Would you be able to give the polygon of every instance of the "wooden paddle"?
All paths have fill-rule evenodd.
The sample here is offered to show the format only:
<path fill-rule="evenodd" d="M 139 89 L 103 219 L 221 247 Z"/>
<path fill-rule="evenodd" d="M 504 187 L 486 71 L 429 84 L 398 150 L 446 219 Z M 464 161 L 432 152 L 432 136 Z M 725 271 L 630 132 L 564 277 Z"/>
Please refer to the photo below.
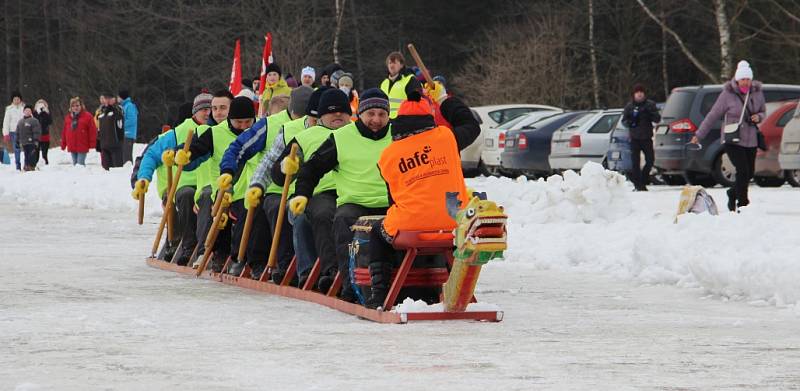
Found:
<path fill-rule="evenodd" d="M 184 166 L 179 164 L 173 182 L 169 188 L 166 206 L 166 211 L 171 211 L 174 204 L 174 198 L 178 183 L 180 179 Z M 168 217 L 171 213 L 167 212 L 162 215 L 162 217 L 152 249 L 151 256 L 155 258 L 159 246 Z M 188 132 L 183 149 L 184 152 L 188 152 L 193 138 L 194 132 Z M 168 170 L 169 173 L 172 170 Z"/>

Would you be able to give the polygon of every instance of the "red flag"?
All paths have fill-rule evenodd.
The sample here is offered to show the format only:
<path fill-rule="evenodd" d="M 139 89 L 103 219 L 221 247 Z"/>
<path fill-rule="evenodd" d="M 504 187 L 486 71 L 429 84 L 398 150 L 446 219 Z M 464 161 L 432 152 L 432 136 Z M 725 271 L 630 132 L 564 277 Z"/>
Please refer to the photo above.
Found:
<path fill-rule="evenodd" d="M 233 61 L 231 73 L 231 77 L 229 85 L 229 89 L 231 93 L 235 96 L 242 90 L 242 78 L 241 57 L 240 40 L 237 39 L 236 41 Z"/>
<path fill-rule="evenodd" d="M 268 32 L 265 36 L 265 45 L 263 49 L 261 69 L 259 86 L 258 93 L 259 98 L 262 95 L 265 88 L 266 82 L 266 70 L 267 66 L 273 62 L 272 49 L 272 40 L 271 33 Z"/>

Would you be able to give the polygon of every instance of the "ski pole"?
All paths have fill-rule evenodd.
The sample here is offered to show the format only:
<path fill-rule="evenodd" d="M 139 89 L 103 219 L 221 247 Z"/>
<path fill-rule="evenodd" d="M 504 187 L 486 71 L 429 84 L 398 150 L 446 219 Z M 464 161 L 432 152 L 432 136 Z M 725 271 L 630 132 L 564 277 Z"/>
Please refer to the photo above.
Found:
<path fill-rule="evenodd" d="M 174 204 L 174 198 L 178 182 L 180 179 L 184 166 L 179 164 L 173 182 L 169 188 L 166 209 L 171 210 Z M 152 249 L 151 256 L 155 257 L 163 234 L 165 223 L 166 225 L 169 213 L 164 213 L 162 217 Z M 194 132 L 188 132 L 188 134 L 184 144 L 183 151 L 188 153 L 193 137 Z"/>
<path fill-rule="evenodd" d="M 267 270 L 265 271 L 266 275 L 271 275 L 272 268 L 273 270 L 276 264 L 279 240 L 285 215 L 286 203 L 287 201 L 289 188 L 292 180 L 293 180 L 292 175 L 286 175 L 282 190 L 280 204 L 274 233 L 269 254 Z M 295 160 L 298 146 L 297 143 L 293 144 L 289 155 L 290 159 Z"/>

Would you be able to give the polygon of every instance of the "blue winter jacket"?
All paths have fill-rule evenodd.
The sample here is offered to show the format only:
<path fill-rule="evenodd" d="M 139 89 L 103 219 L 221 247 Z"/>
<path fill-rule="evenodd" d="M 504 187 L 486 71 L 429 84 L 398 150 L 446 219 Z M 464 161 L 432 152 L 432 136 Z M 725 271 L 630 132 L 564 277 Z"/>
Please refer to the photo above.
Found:
<path fill-rule="evenodd" d="M 124 132 L 125 138 L 135 140 L 137 136 L 138 124 L 138 109 L 136 105 L 132 102 L 130 98 L 125 98 L 127 99 L 123 100 L 121 105 L 123 109 L 124 115 Z"/>
<path fill-rule="evenodd" d="M 175 150 L 182 149 L 184 143 L 178 144 L 174 129 L 171 129 L 147 147 L 142 158 L 137 175 L 138 179 L 147 179 L 148 181 L 152 181 L 152 177 L 155 170 L 163 164 L 162 159 L 163 152 L 167 150 Z"/>
<path fill-rule="evenodd" d="M 223 155 L 220 165 L 220 174 L 227 173 L 233 176 L 243 168 L 247 161 L 260 152 L 264 151 L 266 145 L 268 128 L 266 118 L 262 118 L 247 130 L 239 135 L 233 143 L 232 142 Z"/>

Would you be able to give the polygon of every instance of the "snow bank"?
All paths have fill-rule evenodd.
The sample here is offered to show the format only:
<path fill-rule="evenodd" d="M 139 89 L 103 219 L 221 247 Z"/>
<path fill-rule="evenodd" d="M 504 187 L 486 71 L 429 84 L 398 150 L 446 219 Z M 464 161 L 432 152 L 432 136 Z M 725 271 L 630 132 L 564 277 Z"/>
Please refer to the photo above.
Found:
<path fill-rule="evenodd" d="M 440 303 L 433 304 L 431 305 L 422 300 L 414 300 L 410 298 L 405 298 L 402 302 L 393 308 L 393 311 L 399 313 L 417 313 L 440 312 L 444 312 L 444 305 Z M 469 303 L 465 312 L 483 312 L 500 311 L 500 308 L 496 305 L 489 303 L 480 302 L 476 303 Z"/>
<path fill-rule="evenodd" d="M 25 205 L 47 204 L 53 206 L 73 207 L 89 209 L 117 210 L 129 212 L 137 209 L 138 205 L 131 197 L 130 175 L 132 170 L 131 164 L 127 162 L 124 167 L 110 169 L 106 171 L 100 166 L 98 153 L 93 151 L 88 154 L 86 167 L 72 166 L 70 154 L 56 148 L 49 151 L 50 165 L 44 165 L 44 161 L 40 159 L 38 170 L 29 172 L 16 171 L 13 165 L 0 165 L 0 197 Z M 160 204 L 155 186 L 151 185 L 145 205 L 151 206 Z M 160 215 L 160 208 L 146 207 L 149 215 Z M 144 148 L 144 144 L 136 144 L 133 152 L 137 156 Z"/>
<path fill-rule="evenodd" d="M 794 305 L 800 301 L 800 263 L 796 262 L 796 239 L 797 215 L 785 209 L 798 209 L 797 205 L 786 203 L 777 211 L 769 211 L 762 205 L 769 204 L 759 194 L 773 198 L 777 194 L 795 197 L 793 190 L 787 188 L 780 193 L 766 193 L 769 189 L 752 188 L 755 206 L 744 208 L 741 214 L 723 212 L 721 216 L 701 215 L 684 215 L 674 225 L 673 220 L 679 197 L 679 189 L 659 189 L 646 193 L 632 193 L 632 187 L 618 175 L 604 170 L 597 165 L 586 165 L 579 175 L 573 172 L 536 181 L 502 178 L 477 178 L 468 181 L 477 191 L 487 191 L 489 198 L 505 206 L 508 214 L 509 248 L 505 255 L 508 262 L 544 269 L 564 269 L 606 274 L 644 284 L 666 284 L 703 289 L 714 296 L 777 305 Z M 723 189 L 712 189 L 711 193 L 722 208 L 726 200 Z"/>

